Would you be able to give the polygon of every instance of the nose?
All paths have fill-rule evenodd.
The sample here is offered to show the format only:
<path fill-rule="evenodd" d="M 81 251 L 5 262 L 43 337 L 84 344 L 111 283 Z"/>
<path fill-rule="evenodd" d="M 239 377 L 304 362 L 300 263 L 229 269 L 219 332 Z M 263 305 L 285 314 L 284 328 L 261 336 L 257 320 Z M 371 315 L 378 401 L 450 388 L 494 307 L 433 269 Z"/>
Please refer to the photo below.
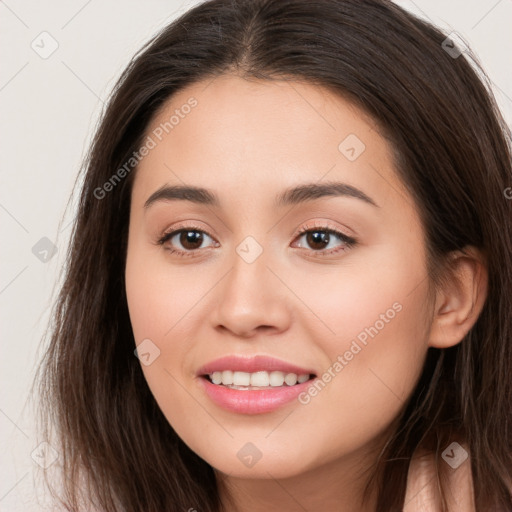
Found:
<path fill-rule="evenodd" d="M 215 298 L 218 302 L 214 312 L 213 320 L 217 329 L 228 331 L 239 337 L 250 338 L 262 333 L 273 334 L 284 331 L 289 327 L 291 319 L 291 301 L 290 293 L 277 276 L 277 272 L 267 266 L 268 261 L 264 250 L 262 255 L 250 264 L 237 254 L 235 255 L 233 267 L 223 280 Z"/>

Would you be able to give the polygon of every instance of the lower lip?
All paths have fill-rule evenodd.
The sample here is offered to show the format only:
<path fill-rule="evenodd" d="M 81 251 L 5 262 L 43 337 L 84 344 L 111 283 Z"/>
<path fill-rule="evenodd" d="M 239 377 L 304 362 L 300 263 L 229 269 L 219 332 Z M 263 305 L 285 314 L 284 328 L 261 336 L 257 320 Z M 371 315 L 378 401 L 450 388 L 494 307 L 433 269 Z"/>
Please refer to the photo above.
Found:
<path fill-rule="evenodd" d="M 234 412 L 244 414 L 258 414 L 271 412 L 290 402 L 295 399 L 310 386 L 314 379 L 311 379 L 303 383 L 292 386 L 269 387 L 268 390 L 242 390 L 232 389 L 225 386 L 213 384 L 207 378 L 201 377 L 199 379 L 206 393 L 213 402 L 225 409 Z"/>

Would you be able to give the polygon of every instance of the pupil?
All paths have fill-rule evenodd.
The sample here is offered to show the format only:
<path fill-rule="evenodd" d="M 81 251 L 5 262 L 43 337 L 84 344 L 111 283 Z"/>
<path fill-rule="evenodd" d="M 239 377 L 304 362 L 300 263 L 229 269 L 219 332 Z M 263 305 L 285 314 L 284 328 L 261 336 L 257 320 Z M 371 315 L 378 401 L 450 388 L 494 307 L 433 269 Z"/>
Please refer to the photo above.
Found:
<path fill-rule="evenodd" d="M 180 242 L 185 248 L 190 249 L 196 249 L 195 244 L 201 245 L 203 236 L 202 234 L 196 231 L 185 231 L 181 233 Z"/>
<path fill-rule="evenodd" d="M 307 238 L 308 244 L 313 248 L 323 249 L 324 247 L 328 245 L 329 241 L 329 234 L 321 231 L 313 232 L 308 233 Z M 319 247 L 315 246 L 320 243 Z"/>

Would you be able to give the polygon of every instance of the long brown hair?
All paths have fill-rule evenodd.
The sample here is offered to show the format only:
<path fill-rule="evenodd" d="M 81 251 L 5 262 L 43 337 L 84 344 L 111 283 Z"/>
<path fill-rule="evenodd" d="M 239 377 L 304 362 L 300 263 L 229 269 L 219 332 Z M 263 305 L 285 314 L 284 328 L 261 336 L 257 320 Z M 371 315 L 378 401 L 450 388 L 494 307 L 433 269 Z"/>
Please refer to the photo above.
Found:
<path fill-rule="evenodd" d="M 222 511 L 214 470 L 182 442 L 161 412 L 148 387 L 136 357 L 125 292 L 124 275 L 131 186 L 136 168 L 129 169 L 103 194 L 104 186 L 141 146 L 145 129 L 157 110 L 176 92 L 199 80 L 234 71 L 244 77 L 296 80 L 321 85 L 354 102 L 376 120 L 395 150 L 398 173 L 416 201 L 427 233 L 431 279 L 436 284 L 445 254 L 472 245 L 486 254 L 489 278 L 488 297 L 479 319 L 463 341 L 450 349 L 429 349 L 423 374 L 399 418 L 397 431 L 388 442 L 371 480 L 378 490 L 378 512 L 392 512 L 403 508 L 407 470 L 413 451 L 422 444 L 439 454 L 457 435 L 466 442 L 470 452 L 477 511 L 512 508 L 512 201 L 506 191 L 512 186 L 510 133 L 499 112 L 485 76 L 468 51 L 457 57 L 446 51 L 445 34 L 386 0 L 211 0 L 192 9 L 163 30 L 138 53 L 121 76 L 108 103 L 83 168 L 81 191 L 61 291 L 55 308 L 47 349 L 35 380 L 39 389 L 42 430 L 49 440 L 54 428 L 63 472 L 61 502 L 69 510 L 80 510 L 81 499 L 109 512 L 127 510 L 150 512 L 196 510 L 211 512 Z"/>

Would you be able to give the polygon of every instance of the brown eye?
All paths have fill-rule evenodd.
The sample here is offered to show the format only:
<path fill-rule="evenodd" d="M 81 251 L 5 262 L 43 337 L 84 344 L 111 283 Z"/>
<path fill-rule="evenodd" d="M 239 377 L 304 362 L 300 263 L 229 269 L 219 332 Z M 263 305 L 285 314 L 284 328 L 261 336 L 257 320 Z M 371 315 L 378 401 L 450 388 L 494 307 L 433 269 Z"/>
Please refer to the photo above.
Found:
<path fill-rule="evenodd" d="M 196 231 L 182 231 L 179 236 L 179 241 L 185 249 L 190 250 L 198 249 L 202 245 L 203 239 L 203 233 Z"/>
<path fill-rule="evenodd" d="M 356 244 L 356 240 L 338 231 L 326 227 L 306 230 L 302 231 L 298 238 L 299 242 L 299 247 L 313 250 L 315 252 L 334 252 L 354 246 Z M 302 242 L 303 238 L 306 242 Z"/>
<path fill-rule="evenodd" d="M 311 248 L 320 250 L 324 249 L 329 244 L 330 238 L 330 234 L 324 231 L 311 231 L 306 234 L 306 239 L 308 244 Z"/>
<path fill-rule="evenodd" d="M 212 246 L 213 238 L 202 230 L 193 228 L 184 228 L 177 230 L 175 230 L 163 236 L 159 241 L 160 244 L 164 246 L 172 252 L 181 253 L 191 253 L 194 251 L 208 247 L 207 242 L 210 241 L 210 246 Z"/>

